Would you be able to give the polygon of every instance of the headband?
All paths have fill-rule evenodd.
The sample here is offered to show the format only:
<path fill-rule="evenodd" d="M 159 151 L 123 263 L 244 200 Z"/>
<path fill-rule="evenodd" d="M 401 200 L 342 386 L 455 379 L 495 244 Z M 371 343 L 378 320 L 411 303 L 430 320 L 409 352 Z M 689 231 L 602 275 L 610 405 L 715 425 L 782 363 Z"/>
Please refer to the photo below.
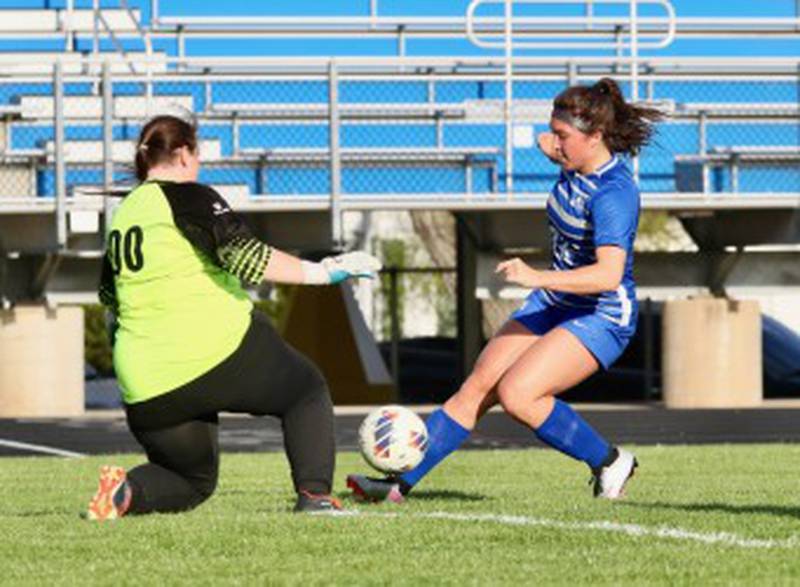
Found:
<path fill-rule="evenodd" d="M 566 123 L 580 131 L 580 132 L 587 133 L 591 132 L 592 123 L 589 120 L 578 115 L 574 115 L 568 110 L 561 108 L 557 108 L 552 111 L 551 117 Z"/>

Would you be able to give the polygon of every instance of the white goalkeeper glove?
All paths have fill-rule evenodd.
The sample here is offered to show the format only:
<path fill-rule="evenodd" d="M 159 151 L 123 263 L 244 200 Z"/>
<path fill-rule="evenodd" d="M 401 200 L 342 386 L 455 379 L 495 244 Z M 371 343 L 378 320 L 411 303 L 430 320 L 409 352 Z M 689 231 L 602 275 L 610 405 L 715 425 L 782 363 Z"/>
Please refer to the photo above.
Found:
<path fill-rule="evenodd" d="M 302 265 L 305 276 L 305 284 L 337 284 L 350 278 L 374 278 L 375 274 L 381 269 L 382 263 L 376 257 L 361 251 L 356 251 L 334 256 L 326 257 L 318 263 L 303 261 Z"/>

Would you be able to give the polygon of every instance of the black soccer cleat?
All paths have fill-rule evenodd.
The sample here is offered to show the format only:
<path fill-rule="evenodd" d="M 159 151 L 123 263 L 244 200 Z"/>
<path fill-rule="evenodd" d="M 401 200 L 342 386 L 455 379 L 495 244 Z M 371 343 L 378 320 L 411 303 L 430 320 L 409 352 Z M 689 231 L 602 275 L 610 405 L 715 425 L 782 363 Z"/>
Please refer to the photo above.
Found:
<path fill-rule="evenodd" d="M 340 501 L 327 494 L 314 494 L 305 490 L 301 490 L 298 495 L 297 501 L 294 508 L 294 512 L 299 513 L 333 514 L 344 513 Z"/>
<path fill-rule="evenodd" d="M 346 482 L 347 487 L 352 490 L 353 494 L 358 500 L 376 503 L 387 501 L 400 504 L 404 501 L 404 494 L 401 482 L 392 478 L 379 479 L 360 475 L 348 475 Z"/>

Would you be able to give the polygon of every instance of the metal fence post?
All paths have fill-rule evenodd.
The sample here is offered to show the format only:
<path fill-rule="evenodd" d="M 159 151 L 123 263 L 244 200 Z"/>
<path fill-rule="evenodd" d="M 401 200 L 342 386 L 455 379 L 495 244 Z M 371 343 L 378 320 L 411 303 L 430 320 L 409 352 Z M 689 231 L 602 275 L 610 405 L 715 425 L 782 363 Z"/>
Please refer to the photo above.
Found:
<path fill-rule="evenodd" d="M 103 61 L 102 70 L 102 102 L 103 124 L 103 186 L 105 191 L 109 191 L 113 183 L 113 98 L 111 72 L 111 65 L 108 59 Z"/>
<path fill-rule="evenodd" d="M 654 337 L 653 310 L 653 303 L 651 298 L 647 296 L 643 305 L 644 333 L 644 400 L 651 400 L 655 394 L 655 384 Z"/>
<path fill-rule="evenodd" d="M 93 22 L 92 51 L 92 55 L 95 59 L 100 51 L 99 40 L 99 28 L 100 8 L 100 4 L 99 0 L 93 0 L 92 8 Z M 93 64 L 92 70 L 96 71 Z"/>
<path fill-rule="evenodd" d="M 513 6 L 512 0 L 505 0 L 504 7 L 504 29 L 505 51 L 505 106 L 504 110 L 505 120 L 505 156 L 506 176 L 505 181 L 506 197 L 510 199 L 513 195 L 513 76 L 513 36 L 512 32 Z"/>
<path fill-rule="evenodd" d="M 111 225 L 111 200 L 110 192 L 114 182 L 113 139 L 113 86 L 110 61 L 106 59 L 103 63 L 102 70 L 102 102 L 103 124 L 103 189 L 104 193 L 103 198 L 103 238 Z"/>
<path fill-rule="evenodd" d="M 73 22 L 74 0 L 67 0 L 65 8 L 64 28 L 65 38 L 65 52 L 72 52 L 74 48 L 74 40 L 75 34 L 72 27 Z"/>
<path fill-rule="evenodd" d="M 186 56 L 185 45 L 185 41 L 184 26 L 180 24 L 177 28 L 176 36 L 177 46 L 177 51 L 178 57 L 180 61 L 177 63 L 176 67 L 179 71 L 186 69 L 184 60 Z"/>
<path fill-rule="evenodd" d="M 59 250 L 65 248 L 67 243 L 66 206 L 66 178 L 65 155 L 64 107 L 63 64 L 59 58 L 54 65 L 54 117 L 55 129 L 54 144 L 55 182 L 57 242 Z"/>
<path fill-rule="evenodd" d="M 631 85 L 631 101 L 636 104 L 639 100 L 639 73 L 638 24 L 638 0 L 630 0 L 630 21 L 631 25 L 630 38 L 630 43 L 631 63 L 630 67 Z M 639 179 L 640 163 L 638 156 L 634 156 L 632 161 L 634 178 L 638 184 Z"/>
<path fill-rule="evenodd" d="M 399 369 L 399 342 L 400 336 L 399 313 L 399 288 L 398 286 L 399 270 L 397 266 L 392 266 L 388 268 L 390 280 L 390 317 L 391 339 L 390 353 L 391 370 L 395 386 L 399 398 L 399 386 L 400 382 Z"/>
<path fill-rule="evenodd" d="M 335 60 L 331 59 L 329 63 L 329 133 L 330 167 L 331 225 L 332 239 L 336 248 L 343 246 L 343 236 L 341 210 L 341 164 L 339 138 L 339 132 L 340 122 L 338 104 L 338 72 Z"/>
<path fill-rule="evenodd" d="M 699 111 L 698 128 L 698 152 L 701 157 L 705 156 L 707 148 L 707 115 L 705 111 Z M 702 186 L 702 192 L 706 194 L 709 190 L 708 184 L 709 180 L 708 165 L 704 160 L 701 160 Z"/>

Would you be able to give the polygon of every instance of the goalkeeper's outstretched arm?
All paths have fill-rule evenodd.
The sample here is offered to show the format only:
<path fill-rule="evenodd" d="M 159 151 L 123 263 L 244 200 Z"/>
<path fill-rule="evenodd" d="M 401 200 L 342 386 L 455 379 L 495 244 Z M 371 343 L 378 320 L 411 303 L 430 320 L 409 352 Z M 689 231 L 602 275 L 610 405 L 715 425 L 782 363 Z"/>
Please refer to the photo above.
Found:
<path fill-rule="evenodd" d="M 319 262 L 306 261 L 268 245 L 254 235 L 244 221 L 217 192 L 208 186 L 196 183 L 189 185 L 190 195 L 171 202 L 176 225 L 193 246 L 209 257 L 221 268 L 240 279 L 241 283 L 247 286 L 255 286 L 264 281 L 280 283 L 322 285 L 338 283 L 346 279 L 358 277 L 373 277 L 381 267 L 380 261 L 371 255 L 358 251 L 327 257 Z"/>
<path fill-rule="evenodd" d="M 318 262 L 307 261 L 276 249 L 272 248 L 263 275 L 263 281 L 282 283 L 320 285 L 335 284 L 350 278 L 358 278 L 363 277 L 372 278 L 381 267 L 380 261 L 371 255 L 358 251 L 327 257 Z"/>

